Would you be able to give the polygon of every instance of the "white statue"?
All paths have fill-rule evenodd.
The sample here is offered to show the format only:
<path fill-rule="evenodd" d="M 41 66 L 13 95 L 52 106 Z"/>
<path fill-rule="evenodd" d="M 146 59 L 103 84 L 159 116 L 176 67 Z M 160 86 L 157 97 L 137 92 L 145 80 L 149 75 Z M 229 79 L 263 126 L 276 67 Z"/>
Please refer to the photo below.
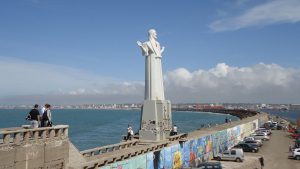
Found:
<path fill-rule="evenodd" d="M 157 34 L 155 30 L 151 28 L 148 32 L 149 36 L 149 41 L 142 43 L 139 41 L 137 41 L 138 47 L 139 45 L 142 50 L 142 52 L 145 57 L 146 62 L 145 63 L 145 100 L 165 100 L 164 93 L 163 77 L 162 72 L 161 55 L 164 51 L 164 47 L 161 48 L 159 43 L 157 40 Z"/>

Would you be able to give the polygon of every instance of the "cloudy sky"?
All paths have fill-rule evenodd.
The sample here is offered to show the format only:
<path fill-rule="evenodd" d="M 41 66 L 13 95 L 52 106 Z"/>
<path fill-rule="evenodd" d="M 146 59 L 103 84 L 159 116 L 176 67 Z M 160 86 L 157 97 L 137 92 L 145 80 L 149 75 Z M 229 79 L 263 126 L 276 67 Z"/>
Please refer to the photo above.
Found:
<path fill-rule="evenodd" d="M 93 0 L 88 1 L 74 0 L 18 0 L 14 1 L 0 1 L 0 104 L 28 104 L 49 102 L 55 104 L 112 103 L 139 103 L 143 102 L 144 86 L 144 58 L 136 44 L 136 40 L 147 41 L 147 30 L 154 27 L 158 33 L 159 42 L 166 47 L 163 57 L 163 69 L 165 84 L 166 98 L 175 103 L 196 102 L 203 103 L 207 102 L 270 103 L 300 103 L 300 0 L 239 0 L 221 1 L 217 0 L 197 1 L 140 1 L 136 0 L 128 1 L 105 0 L 101 1 Z"/>

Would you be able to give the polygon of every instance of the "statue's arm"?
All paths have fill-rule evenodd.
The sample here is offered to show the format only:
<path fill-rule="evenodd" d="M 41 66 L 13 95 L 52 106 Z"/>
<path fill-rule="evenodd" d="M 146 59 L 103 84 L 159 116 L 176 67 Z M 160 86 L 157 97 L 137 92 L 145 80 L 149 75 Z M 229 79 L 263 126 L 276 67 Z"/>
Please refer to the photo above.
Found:
<path fill-rule="evenodd" d="M 137 41 L 138 46 L 142 49 L 142 51 L 143 55 L 148 56 L 148 50 L 147 46 L 139 41 Z"/>

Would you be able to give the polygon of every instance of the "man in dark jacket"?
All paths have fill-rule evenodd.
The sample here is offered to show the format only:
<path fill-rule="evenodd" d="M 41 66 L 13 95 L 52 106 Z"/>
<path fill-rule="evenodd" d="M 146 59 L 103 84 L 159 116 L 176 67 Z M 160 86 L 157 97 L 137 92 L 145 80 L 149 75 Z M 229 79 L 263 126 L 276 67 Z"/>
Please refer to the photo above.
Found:
<path fill-rule="evenodd" d="M 30 120 L 31 129 L 32 128 L 38 128 L 40 119 L 40 115 L 38 109 L 39 105 L 38 107 L 38 104 L 35 104 L 33 108 L 29 113 L 26 119 Z"/>

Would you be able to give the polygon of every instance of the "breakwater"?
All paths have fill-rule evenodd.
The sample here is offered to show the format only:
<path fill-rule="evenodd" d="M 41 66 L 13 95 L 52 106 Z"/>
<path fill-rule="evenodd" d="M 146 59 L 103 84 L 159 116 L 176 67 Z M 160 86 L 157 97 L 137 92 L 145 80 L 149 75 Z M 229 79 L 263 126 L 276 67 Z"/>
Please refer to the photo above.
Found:
<path fill-rule="evenodd" d="M 189 108 L 172 108 L 173 111 L 188 111 L 205 112 L 210 112 L 224 114 L 229 114 L 233 116 L 240 117 L 238 118 L 243 119 L 249 117 L 254 116 L 258 114 L 259 114 L 259 112 L 254 110 L 235 109 L 205 109 Z"/>
<path fill-rule="evenodd" d="M 100 147 L 80 152 L 76 148 L 68 139 L 68 126 L 58 126 L 51 128 L 36 129 L 8 130 L 0 129 L 3 138 L 0 142 L 0 168 L 92 168 L 102 168 L 106 169 L 119 168 L 145 168 L 149 169 L 156 168 L 178 168 L 190 166 L 211 159 L 214 154 L 222 151 L 227 148 L 229 148 L 239 141 L 243 137 L 248 135 L 267 119 L 267 114 L 257 114 L 254 116 L 248 117 L 241 120 L 209 128 L 198 130 L 159 142 L 150 142 L 139 140 L 133 140 L 130 142 L 122 142 L 118 144 Z"/>

